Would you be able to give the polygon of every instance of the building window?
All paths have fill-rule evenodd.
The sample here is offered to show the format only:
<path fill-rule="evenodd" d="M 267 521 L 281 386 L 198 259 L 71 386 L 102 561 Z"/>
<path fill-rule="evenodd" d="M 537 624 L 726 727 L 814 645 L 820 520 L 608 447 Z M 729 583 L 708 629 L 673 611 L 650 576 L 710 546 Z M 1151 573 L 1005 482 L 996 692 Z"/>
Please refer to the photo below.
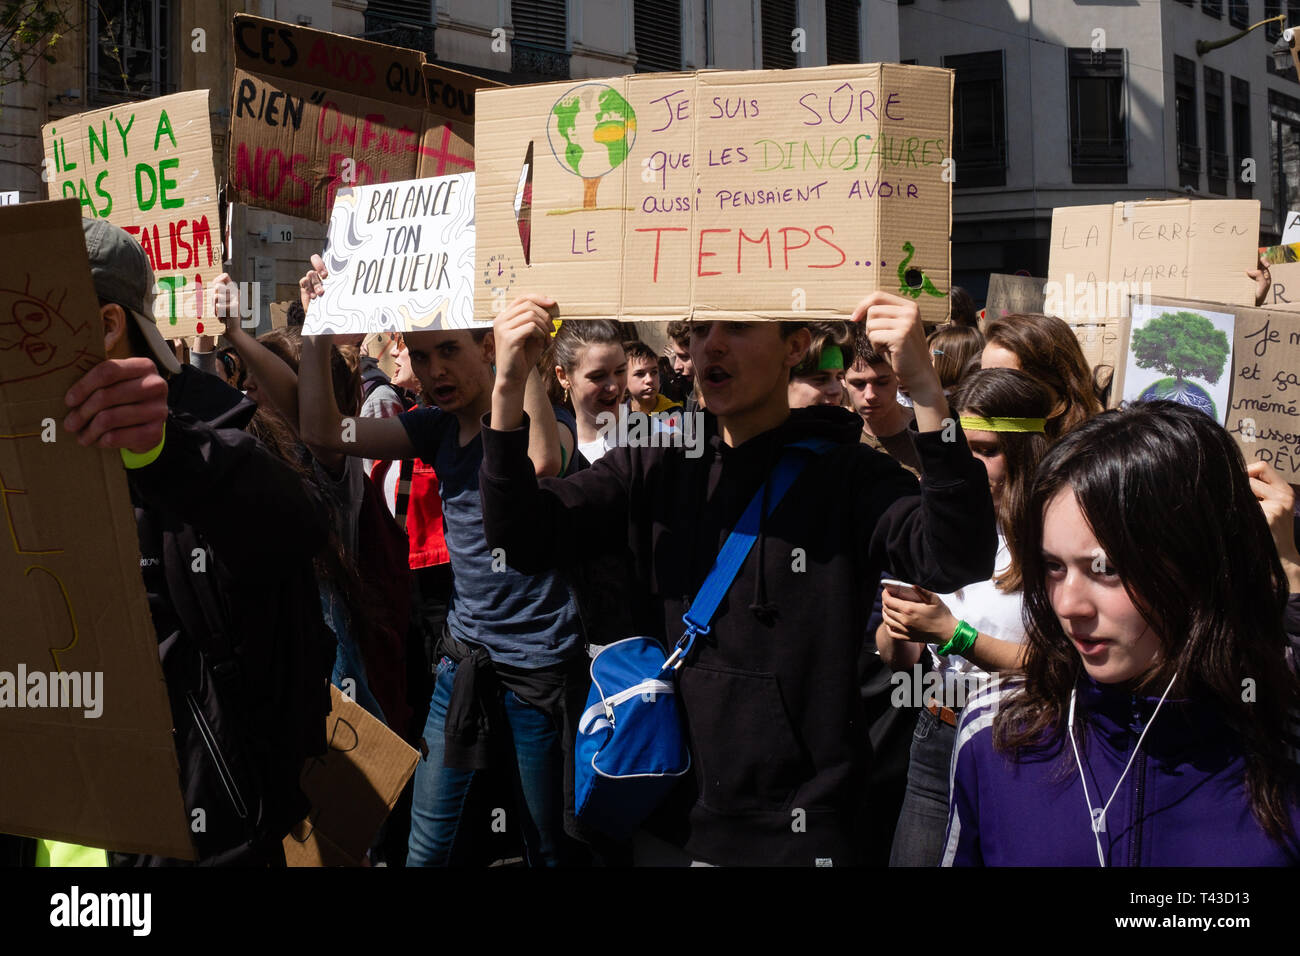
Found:
<path fill-rule="evenodd" d="M 634 0 L 634 39 L 637 56 L 636 72 L 672 72 L 682 69 L 682 0 Z"/>
<path fill-rule="evenodd" d="M 1127 183 L 1128 145 L 1125 103 L 1125 70 L 1123 49 L 1095 52 L 1086 48 L 1068 49 L 1071 163 L 1074 183 Z"/>
<path fill-rule="evenodd" d="M 435 30 L 432 0 L 369 0 L 365 13 L 365 38 L 390 45 L 422 51 L 432 58 L 435 53 L 434 38 Z"/>
<path fill-rule="evenodd" d="M 1249 26 L 1249 3 L 1245 0 L 1229 0 L 1228 5 L 1228 18 L 1231 25 L 1244 29 Z"/>
<path fill-rule="evenodd" d="M 1232 130 L 1233 152 L 1230 173 L 1236 184 L 1235 192 L 1236 198 L 1250 198 L 1253 193 L 1253 183 L 1242 180 L 1243 164 L 1245 160 L 1254 158 L 1250 120 L 1250 91 L 1248 82 L 1234 76 L 1231 81 L 1232 111 Z"/>
<path fill-rule="evenodd" d="M 1275 219 L 1275 235 L 1280 238 L 1287 212 L 1300 208 L 1300 99 L 1269 89 L 1270 149 L 1273 161 L 1273 207 Z"/>
<path fill-rule="evenodd" d="M 1003 50 L 943 57 L 943 67 L 955 70 L 953 97 L 953 144 L 954 158 L 960 174 L 955 181 L 956 188 L 1005 185 L 1007 158 L 1005 112 Z"/>
<path fill-rule="evenodd" d="M 826 0 L 825 12 L 826 22 L 827 64 L 856 64 L 861 62 L 860 37 L 860 0 Z"/>
<path fill-rule="evenodd" d="M 567 0 L 511 0 L 511 13 L 513 28 L 511 72 L 521 81 L 569 78 L 569 57 L 567 41 Z"/>
<path fill-rule="evenodd" d="M 1222 18 L 1222 0 L 1202 0 L 1202 11 L 1208 15 L 1218 18 Z"/>
<path fill-rule="evenodd" d="M 91 104 L 106 104 L 163 95 L 174 91 L 168 54 L 171 43 L 173 9 L 169 0 L 100 0 L 89 5 L 88 37 L 89 97 Z"/>
<path fill-rule="evenodd" d="M 1194 62 L 1175 55 L 1175 109 L 1177 164 L 1181 185 L 1199 189 L 1201 164 L 1196 111 L 1196 70 Z"/>
<path fill-rule="evenodd" d="M 762 40 L 762 69 L 791 68 L 797 66 L 797 58 L 793 46 L 796 13 L 794 0 L 762 0 L 760 13 Z"/>
<path fill-rule="evenodd" d="M 1221 195 L 1227 195 L 1227 180 L 1229 176 L 1229 157 L 1227 153 L 1226 130 L 1226 118 L 1224 104 L 1224 76 L 1222 72 L 1206 66 L 1204 70 L 1205 94 L 1206 149 L 1207 191 Z"/>

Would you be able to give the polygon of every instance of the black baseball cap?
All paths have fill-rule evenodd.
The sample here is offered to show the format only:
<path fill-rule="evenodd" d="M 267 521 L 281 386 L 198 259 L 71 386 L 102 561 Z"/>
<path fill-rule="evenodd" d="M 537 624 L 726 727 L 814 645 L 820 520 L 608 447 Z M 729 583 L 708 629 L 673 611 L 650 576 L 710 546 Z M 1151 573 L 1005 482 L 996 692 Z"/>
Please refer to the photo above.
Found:
<path fill-rule="evenodd" d="M 181 367 L 172 349 L 157 327 L 153 306 L 156 293 L 154 274 L 142 245 L 128 233 L 105 220 L 82 218 L 83 230 L 95 291 L 102 302 L 118 304 L 135 321 L 158 364 L 172 374 L 180 373 Z"/>

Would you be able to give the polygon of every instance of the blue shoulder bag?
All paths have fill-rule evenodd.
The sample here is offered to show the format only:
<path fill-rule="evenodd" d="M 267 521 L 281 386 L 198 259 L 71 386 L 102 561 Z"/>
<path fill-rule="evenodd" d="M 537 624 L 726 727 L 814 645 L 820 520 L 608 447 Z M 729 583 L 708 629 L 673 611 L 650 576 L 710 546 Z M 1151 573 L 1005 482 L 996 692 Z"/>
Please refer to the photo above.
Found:
<path fill-rule="evenodd" d="M 710 632 L 710 622 L 757 538 L 765 488 L 761 485 L 726 541 L 683 620 L 686 630 L 667 658 L 659 642 L 647 637 L 633 637 L 609 644 L 596 655 L 590 666 L 592 683 L 585 710 L 579 722 L 575 756 L 576 775 L 575 808 L 579 822 L 617 839 L 628 839 L 690 769 L 690 753 L 675 691 L 674 674 L 685 664 L 696 636 Z M 813 455 L 827 452 L 836 443 L 822 439 L 809 439 L 789 445 L 771 475 L 767 514 L 771 514 Z"/>

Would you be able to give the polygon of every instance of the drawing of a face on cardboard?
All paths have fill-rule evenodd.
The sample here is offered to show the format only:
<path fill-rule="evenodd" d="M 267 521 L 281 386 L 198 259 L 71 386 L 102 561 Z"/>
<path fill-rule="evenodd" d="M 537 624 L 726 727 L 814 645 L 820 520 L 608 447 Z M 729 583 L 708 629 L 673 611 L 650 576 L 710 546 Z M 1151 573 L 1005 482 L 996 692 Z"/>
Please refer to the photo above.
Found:
<path fill-rule="evenodd" d="M 53 292 L 46 299 L 30 292 L 30 276 L 27 287 L 21 290 L 0 288 L 0 385 L 39 378 L 78 363 L 87 368 L 98 360 L 76 341 L 87 325 L 86 319 L 75 325 L 61 314 L 60 308 L 66 293 L 55 302 Z"/>

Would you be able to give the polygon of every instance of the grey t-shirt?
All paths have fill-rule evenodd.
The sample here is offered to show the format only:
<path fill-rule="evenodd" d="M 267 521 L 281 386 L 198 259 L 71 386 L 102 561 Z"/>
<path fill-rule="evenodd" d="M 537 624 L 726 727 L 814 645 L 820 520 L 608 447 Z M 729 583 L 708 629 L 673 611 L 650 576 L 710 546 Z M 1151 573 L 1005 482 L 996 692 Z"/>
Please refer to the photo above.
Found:
<path fill-rule="evenodd" d="M 481 434 L 461 448 L 457 418 L 434 408 L 420 408 L 398 415 L 410 438 L 417 456 L 435 467 L 443 511 L 444 530 L 453 572 L 453 591 L 446 626 L 457 639 L 486 647 L 493 661 L 518 667 L 535 668 L 556 664 L 581 653 L 578 610 L 564 582 L 553 572 L 526 576 L 509 567 L 502 555 L 493 555 L 486 544 L 479 487 L 479 473 L 483 458 Z"/>

